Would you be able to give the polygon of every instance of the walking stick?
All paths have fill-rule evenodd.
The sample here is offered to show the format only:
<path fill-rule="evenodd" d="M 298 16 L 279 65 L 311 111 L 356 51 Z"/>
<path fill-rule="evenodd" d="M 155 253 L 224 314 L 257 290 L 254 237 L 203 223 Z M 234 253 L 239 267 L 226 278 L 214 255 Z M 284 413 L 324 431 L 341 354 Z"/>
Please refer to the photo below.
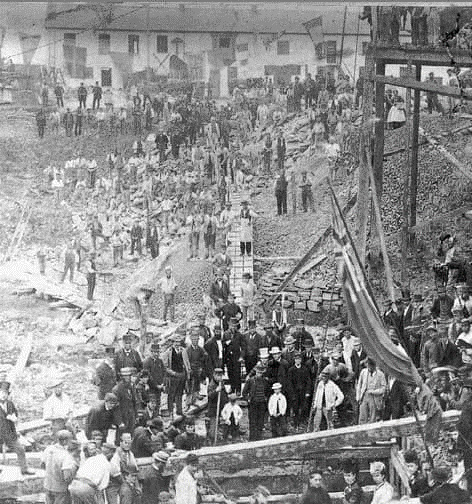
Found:
<path fill-rule="evenodd" d="M 218 431 L 218 427 L 220 414 L 221 394 L 221 388 L 218 393 L 216 418 L 215 429 L 214 440 L 213 445 L 216 445 L 217 441 Z M 222 387 L 224 382 L 220 382 L 220 387 Z"/>

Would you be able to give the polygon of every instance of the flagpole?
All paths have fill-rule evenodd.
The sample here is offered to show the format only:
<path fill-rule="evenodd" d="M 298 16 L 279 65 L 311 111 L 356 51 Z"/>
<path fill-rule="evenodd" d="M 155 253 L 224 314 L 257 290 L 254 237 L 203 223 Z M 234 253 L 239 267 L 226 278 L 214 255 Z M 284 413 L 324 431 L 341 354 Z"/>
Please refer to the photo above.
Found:
<path fill-rule="evenodd" d="M 383 229 L 378 196 L 371 159 L 366 151 L 367 163 L 371 182 L 370 186 L 372 191 L 372 198 L 375 215 L 375 220 L 380 242 L 381 249 L 385 266 L 385 271 L 387 282 L 387 286 L 390 298 L 393 303 L 395 300 L 395 294 L 393 280 L 393 276 L 386 245 L 385 236 Z"/>

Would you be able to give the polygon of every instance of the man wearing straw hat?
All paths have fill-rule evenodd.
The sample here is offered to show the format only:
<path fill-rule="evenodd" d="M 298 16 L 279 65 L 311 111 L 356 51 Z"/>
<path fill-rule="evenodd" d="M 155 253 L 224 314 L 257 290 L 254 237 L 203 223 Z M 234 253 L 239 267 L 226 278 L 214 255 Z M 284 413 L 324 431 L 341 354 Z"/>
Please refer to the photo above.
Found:
<path fill-rule="evenodd" d="M 152 454 L 152 466 L 144 467 L 141 474 L 142 478 L 142 488 L 143 492 L 142 497 L 142 504 L 156 504 L 156 498 L 162 491 L 168 491 L 170 476 L 164 476 L 164 472 L 166 468 L 169 456 L 165 451 L 157 451 Z"/>
<path fill-rule="evenodd" d="M 209 440 L 213 443 L 217 438 L 218 423 L 221 412 L 223 408 L 228 401 L 228 398 L 223 381 L 224 372 L 222 368 L 215 368 L 213 372 L 213 376 L 208 386 L 208 407 L 207 414 L 209 418 L 209 425 L 207 434 Z"/>

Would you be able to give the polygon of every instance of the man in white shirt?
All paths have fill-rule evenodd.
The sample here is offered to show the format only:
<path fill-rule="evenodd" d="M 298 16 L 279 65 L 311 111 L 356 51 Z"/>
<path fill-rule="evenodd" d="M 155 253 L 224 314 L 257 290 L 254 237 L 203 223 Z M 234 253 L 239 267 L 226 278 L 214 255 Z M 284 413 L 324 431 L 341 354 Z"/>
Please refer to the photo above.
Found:
<path fill-rule="evenodd" d="M 57 380 L 48 388 L 52 389 L 52 393 L 45 402 L 43 408 L 43 419 L 50 421 L 53 434 L 56 434 L 57 432 L 66 428 L 66 424 L 71 421 L 73 414 L 73 404 L 67 395 L 63 393 L 63 380 Z"/>
<path fill-rule="evenodd" d="M 199 495 L 197 481 L 195 475 L 198 469 L 198 457 L 194 454 L 190 453 L 186 458 L 186 464 L 175 480 L 175 504 L 198 504 L 199 500 Z"/>
<path fill-rule="evenodd" d="M 316 389 L 312 407 L 314 411 L 314 427 L 313 431 L 316 432 L 320 430 L 322 418 L 325 418 L 328 430 L 334 428 L 333 419 L 334 410 L 344 401 L 344 395 L 337 385 L 330 379 L 328 370 L 324 369 L 320 374 L 320 380 Z"/>
<path fill-rule="evenodd" d="M 177 287 L 177 285 L 173 276 L 171 267 L 167 266 L 165 269 L 166 276 L 159 280 L 159 285 L 161 289 L 164 296 L 163 321 L 167 322 L 167 313 L 170 312 L 170 319 L 172 323 L 175 319 L 175 294 Z"/>
<path fill-rule="evenodd" d="M 273 393 L 269 399 L 268 408 L 270 419 L 271 429 L 273 438 L 287 435 L 287 424 L 286 420 L 287 402 L 285 395 L 281 393 L 282 387 L 281 383 L 274 383 L 272 387 Z"/>
<path fill-rule="evenodd" d="M 42 463 L 45 469 L 44 487 L 46 491 L 46 495 L 47 502 L 56 503 L 66 503 L 70 499 L 68 487 L 74 476 L 77 468 L 77 465 L 68 448 L 69 444 L 72 439 L 72 432 L 65 430 L 60 430 L 57 434 L 57 443 L 53 445 L 49 445 L 42 454 Z"/>
<path fill-rule="evenodd" d="M 112 467 L 110 461 L 116 448 L 112 445 L 106 443 L 102 445 L 102 453 L 89 457 L 80 466 L 73 481 L 69 486 L 69 490 L 72 497 L 72 502 L 104 502 L 104 492 L 109 484 Z"/>
<path fill-rule="evenodd" d="M 384 398 L 386 391 L 387 384 L 385 376 L 383 372 L 376 368 L 376 364 L 372 359 L 368 359 L 367 368 L 362 369 L 359 376 L 356 393 L 356 399 L 359 405 L 359 424 L 372 423 L 381 419 L 384 406 Z"/>

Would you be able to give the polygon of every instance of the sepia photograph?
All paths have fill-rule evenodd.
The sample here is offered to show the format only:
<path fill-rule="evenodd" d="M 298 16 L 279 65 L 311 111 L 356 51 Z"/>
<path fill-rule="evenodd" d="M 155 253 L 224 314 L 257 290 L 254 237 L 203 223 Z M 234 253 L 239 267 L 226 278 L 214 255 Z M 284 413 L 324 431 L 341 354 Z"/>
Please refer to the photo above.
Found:
<path fill-rule="evenodd" d="M 472 504 L 472 3 L 265 1 L 1 1 L 0 11 L 0 504 Z"/>

